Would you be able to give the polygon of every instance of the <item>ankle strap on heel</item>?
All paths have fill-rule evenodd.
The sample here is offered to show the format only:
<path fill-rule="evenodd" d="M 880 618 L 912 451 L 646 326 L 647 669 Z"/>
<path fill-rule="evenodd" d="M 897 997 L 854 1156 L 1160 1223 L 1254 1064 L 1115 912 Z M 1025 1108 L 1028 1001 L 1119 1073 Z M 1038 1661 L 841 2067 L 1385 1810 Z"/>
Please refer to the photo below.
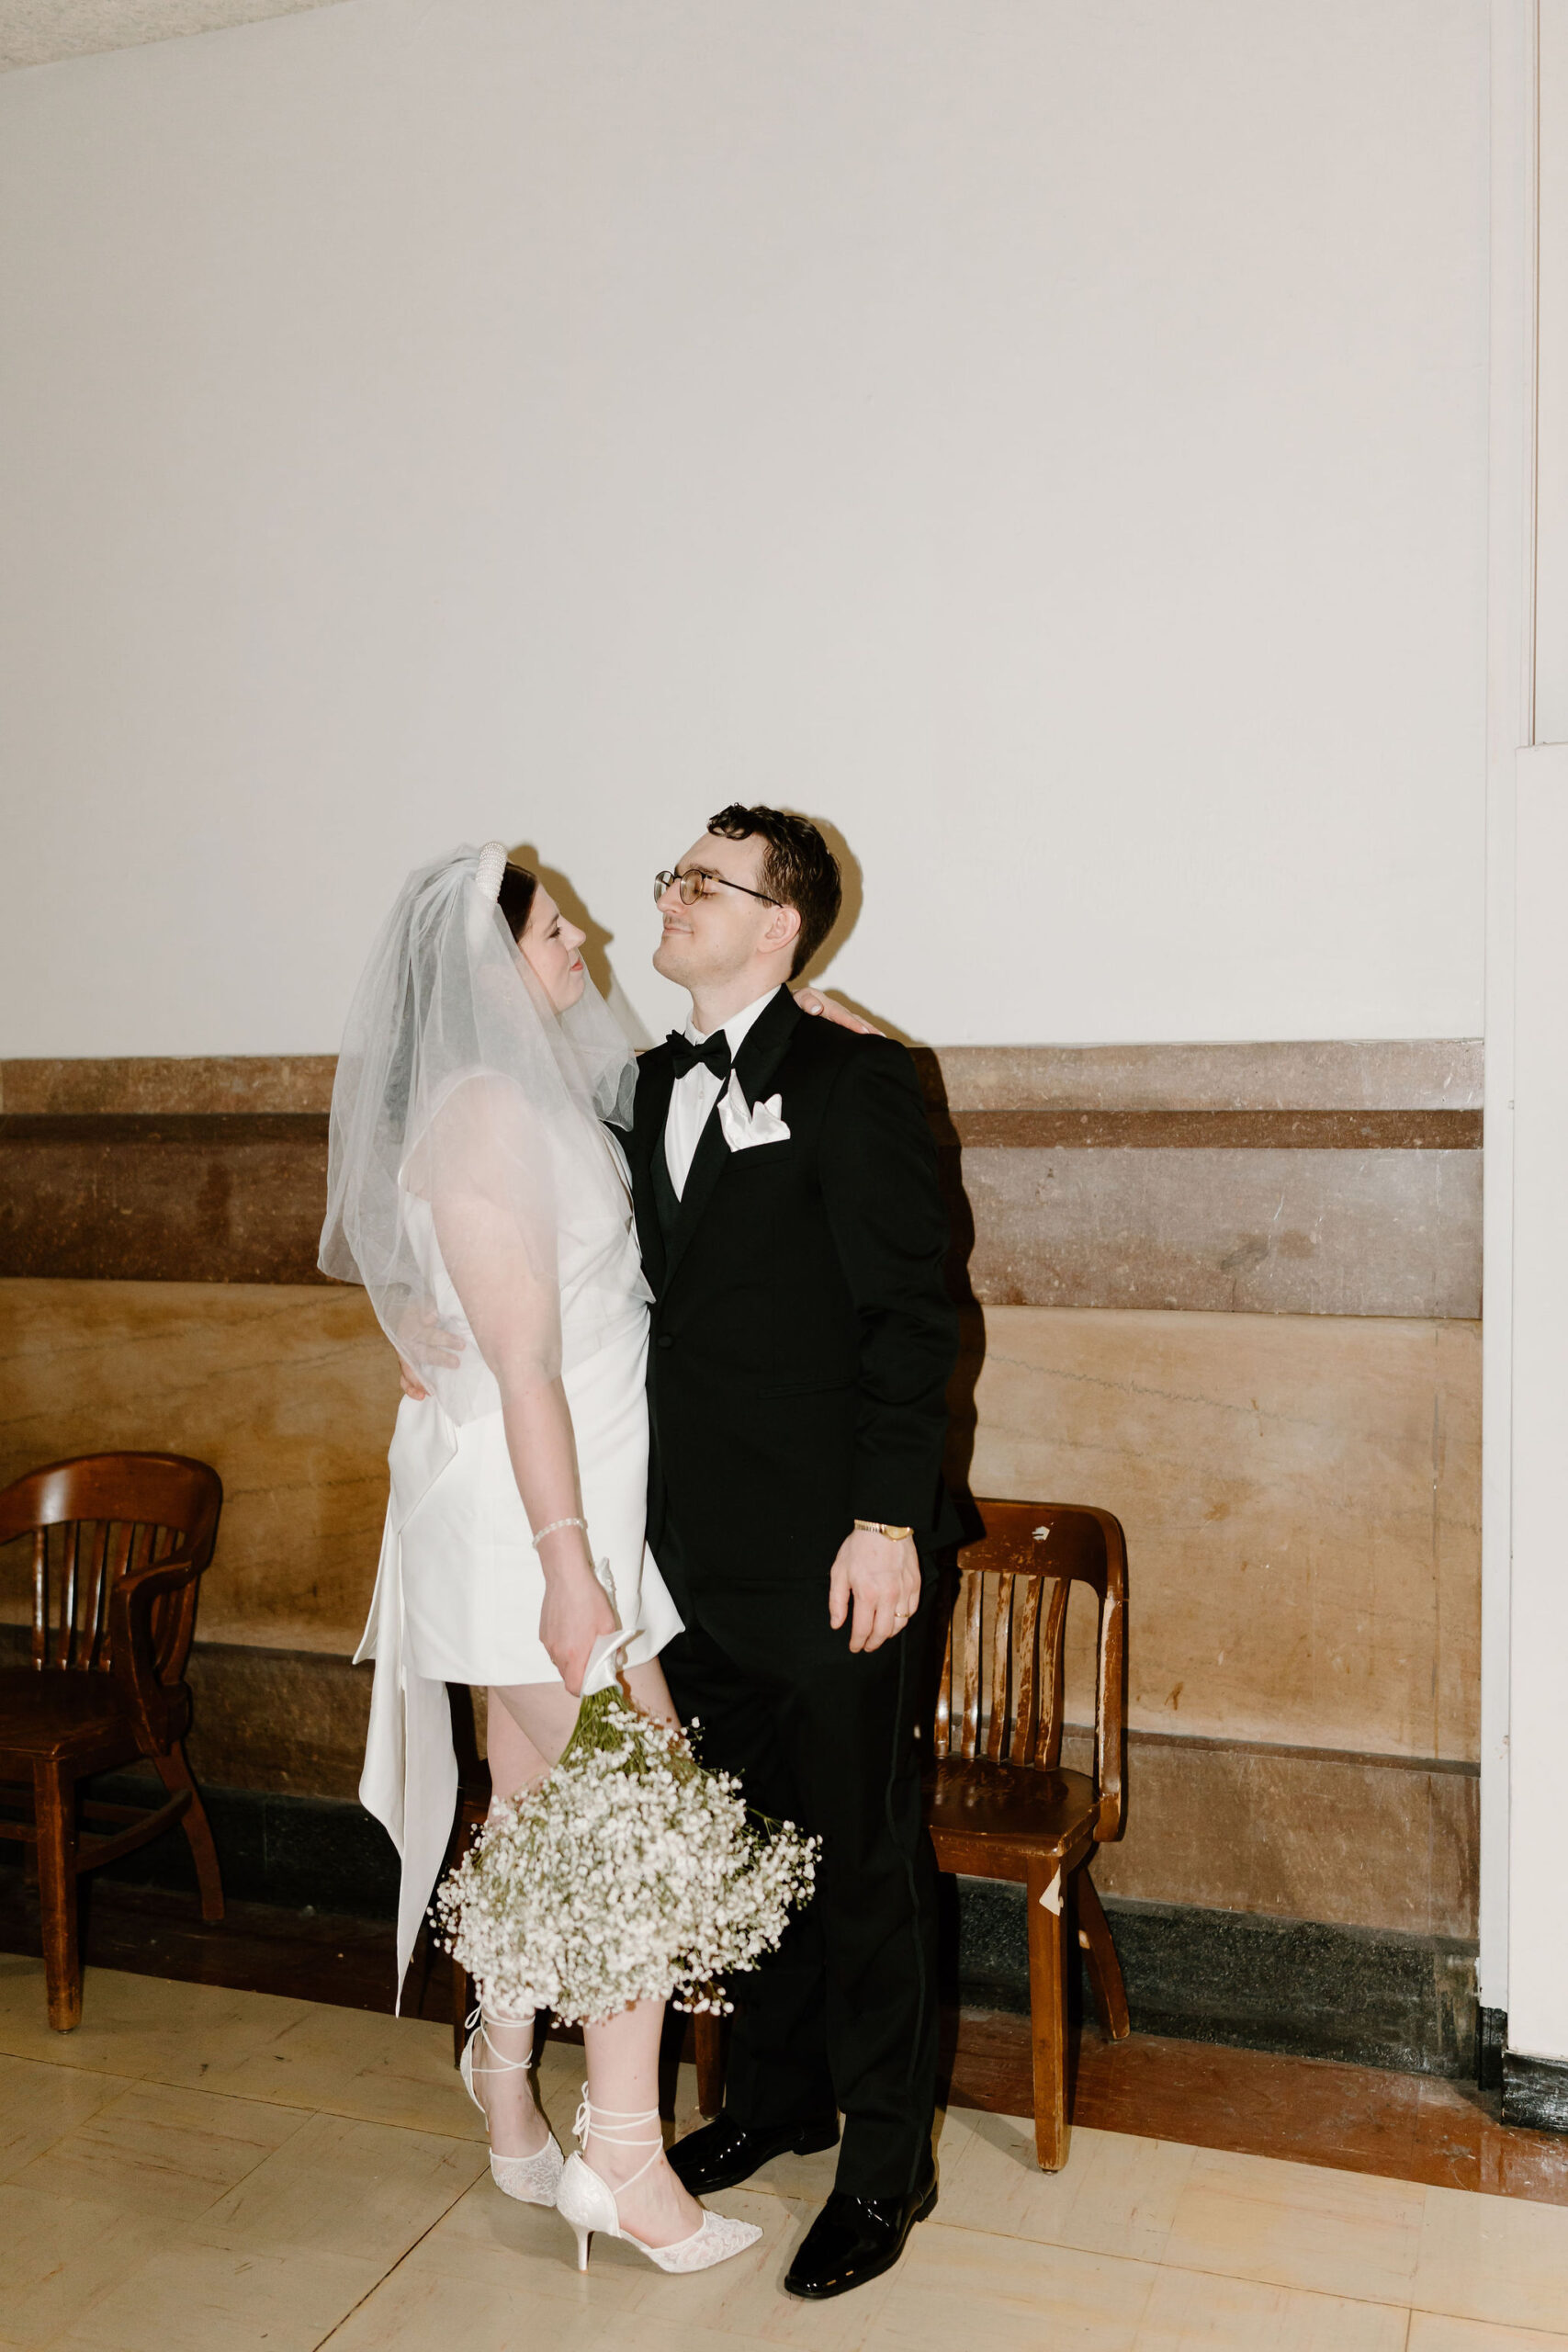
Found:
<path fill-rule="evenodd" d="M 613 2110 L 592 2104 L 585 2083 L 573 2127 L 574 2135 L 584 2151 L 590 2133 L 608 2146 L 628 2149 L 647 2147 L 653 2151 L 639 2168 L 618 2184 L 605 2184 L 615 2197 L 649 2172 L 663 2154 L 664 2144 L 658 2109 L 637 2112 Z M 637 2126 L 654 2125 L 653 2137 L 635 2136 Z"/>
<path fill-rule="evenodd" d="M 529 2072 L 533 2064 L 531 2041 L 529 2057 L 524 2058 L 510 2057 L 496 2047 L 487 2030 L 491 2025 L 519 2026 L 532 2025 L 534 2012 L 526 2018 L 510 2018 L 484 2009 L 481 2003 L 465 2019 L 465 2030 L 471 2034 L 479 2028 L 479 2039 L 496 2064 L 479 2067 L 469 2061 L 469 2073 L 475 2075 L 498 2074 L 518 2071 Z"/>

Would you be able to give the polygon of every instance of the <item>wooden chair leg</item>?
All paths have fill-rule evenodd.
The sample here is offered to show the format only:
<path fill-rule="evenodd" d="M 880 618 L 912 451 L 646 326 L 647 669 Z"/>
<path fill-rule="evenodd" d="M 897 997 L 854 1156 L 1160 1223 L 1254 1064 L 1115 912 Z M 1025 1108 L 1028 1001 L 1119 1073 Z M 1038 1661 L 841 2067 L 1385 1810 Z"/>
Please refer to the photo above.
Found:
<path fill-rule="evenodd" d="M 1110 1927 L 1086 1864 L 1074 1876 L 1078 1943 L 1085 1955 L 1092 1996 L 1100 2026 L 1109 2038 L 1121 2041 L 1130 2036 L 1130 2020 L 1124 1984 Z"/>
<path fill-rule="evenodd" d="M 176 1742 L 167 1753 L 154 1756 L 152 1760 L 170 1794 L 186 1792 L 189 1799 L 182 1822 L 197 1876 L 202 1918 L 208 1924 L 220 1923 L 224 1917 L 224 1902 L 220 1866 L 209 1822 L 185 1753 L 183 1742 Z"/>
<path fill-rule="evenodd" d="M 62 1767 L 40 1762 L 33 1770 L 39 1893 L 49 2023 L 54 2031 L 73 2030 L 81 2021 L 81 1973 L 77 1906 L 77 1851 L 74 1781 Z"/>
<path fill-rule="evenodd" d="M 715 2117 L 720 2112 L 723 2102 L 724 2076 L 721 2019 L 712 2012 L 699 2012 L 693 2018 L 694 2052 L 699 2111 L 705 2117 Z"/>
<path fill-rule="evenodd" d="M 1066 2163 L 1069 2135 L 1067 2104 L 1067 1912 L 1070 1893 L 1053 1863 L 1032 1864 L 1026 1883 L 1035 2132 L 1038 2161 L 1043 2170 L 1054 2173 Z M 1049 1891 L 1056 1905 L 1054 1910 L 1043 1898 Z"/>

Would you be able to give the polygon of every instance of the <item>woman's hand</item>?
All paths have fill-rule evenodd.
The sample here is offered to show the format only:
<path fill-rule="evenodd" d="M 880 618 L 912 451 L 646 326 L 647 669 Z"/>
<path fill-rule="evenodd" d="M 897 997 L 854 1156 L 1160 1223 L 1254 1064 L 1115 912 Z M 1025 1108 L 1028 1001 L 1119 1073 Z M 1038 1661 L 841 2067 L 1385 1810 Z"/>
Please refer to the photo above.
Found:
<path fill-rule="evenodd" d="M 880 1036 L 886 1035 L 873 1024 L 811 987 L 795 992 L 795 1001 L 802 1012 L 824 1018 L 833 1024 L 842 1026 L 858 1035 Z"/>
<path fill-rule="evenodd" d="M 570 1695 L 578 1697 L 594 1642 L 618 1630 L 615 1609 L 597 1576 L 578 1531 L 564 1531 L 546 1538 L 540 1553 L 546 1578 L 546 1591 L 539 1624 L 540 1640 Z M 562 1556 L 546 1561 L 544 1554 L 559 1546 Z"/>

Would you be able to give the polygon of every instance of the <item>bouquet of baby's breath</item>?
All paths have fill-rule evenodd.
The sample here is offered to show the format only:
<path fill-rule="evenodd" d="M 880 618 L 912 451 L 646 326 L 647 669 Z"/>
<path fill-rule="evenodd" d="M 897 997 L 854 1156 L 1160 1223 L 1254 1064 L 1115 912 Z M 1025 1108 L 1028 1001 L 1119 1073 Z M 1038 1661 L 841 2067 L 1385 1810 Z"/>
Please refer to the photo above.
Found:
<path fill-rule="evenodd" d="M 780 1940 L 791 1905 L 809 1897 L 820 1841 L 794 1826 L 749 1816 L 736 1779 L 701 1768 L 682 1734 L 649 1720 L 613 1688 L 583 1699 L 574 1733 L 558 1765 L 535 1791 L 497 1809 L 435 1899 L 451 1949 L 493 2003 L 510 2008 L 548 2007 L 563 2023 L 597 2023 L 640 1998 L 676 1998 L 677 2007 L 727 2011 L 720 1979 L 748 1967 Z"/>

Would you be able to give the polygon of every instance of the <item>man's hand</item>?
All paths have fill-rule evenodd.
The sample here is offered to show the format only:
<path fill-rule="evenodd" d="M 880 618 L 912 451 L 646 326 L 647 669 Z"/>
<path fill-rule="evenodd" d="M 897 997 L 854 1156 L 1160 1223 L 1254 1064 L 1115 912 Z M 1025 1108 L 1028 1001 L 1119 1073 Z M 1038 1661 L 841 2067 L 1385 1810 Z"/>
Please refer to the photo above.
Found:
<path fill-rule="evenodd" d="M 539 1638 L 570 1694 L 579 1696 L 594 1641 L 617 1630 L 616 1614 L 608 1595 L 599 1581 L 580 1534 L 562 1530 L 560 1535 L 546 1537 L 546 1544 L 574 1544 L 578 1555 L 547 1569 L 546 1594 L 539 1623 Z"/>
<path fill-rule="evenodd" d="M 833 1024 L 842 1026 L 858 1035 L 880 1036 L 886 1035 L 871 1023 L 811 987 L 796 991 L 795 1001 L 802 1012 L 824 1018 Z"/>
<path fill-rule="evenodd" d="M 436 1317 L 409 1314 L 399 1327 L 399 1340 L 415 1350 L 425 1365 L 457 1368 L 468 1342 L 461 1334 L 451 1332 Z M 429 1393 L 410 1361 L 399 1348 L 401 1392 L 412 1401 L 423 1401 Z"/>
<path fill-rule="evenodd" d="M 852 1652 L 873 1652 L 893 1635 L 901 1632 L 919 1603 L 920 1587 L 919 1563 L 912 1537 L 897 1542 L 882 1534 L 857 1528 L 843 1541 L 834 1563 L 829 1582 L 829 1623 L 836 1631 L 844 1624 L 852 1597 L 853 1608 L 850 1646 Z"/>

